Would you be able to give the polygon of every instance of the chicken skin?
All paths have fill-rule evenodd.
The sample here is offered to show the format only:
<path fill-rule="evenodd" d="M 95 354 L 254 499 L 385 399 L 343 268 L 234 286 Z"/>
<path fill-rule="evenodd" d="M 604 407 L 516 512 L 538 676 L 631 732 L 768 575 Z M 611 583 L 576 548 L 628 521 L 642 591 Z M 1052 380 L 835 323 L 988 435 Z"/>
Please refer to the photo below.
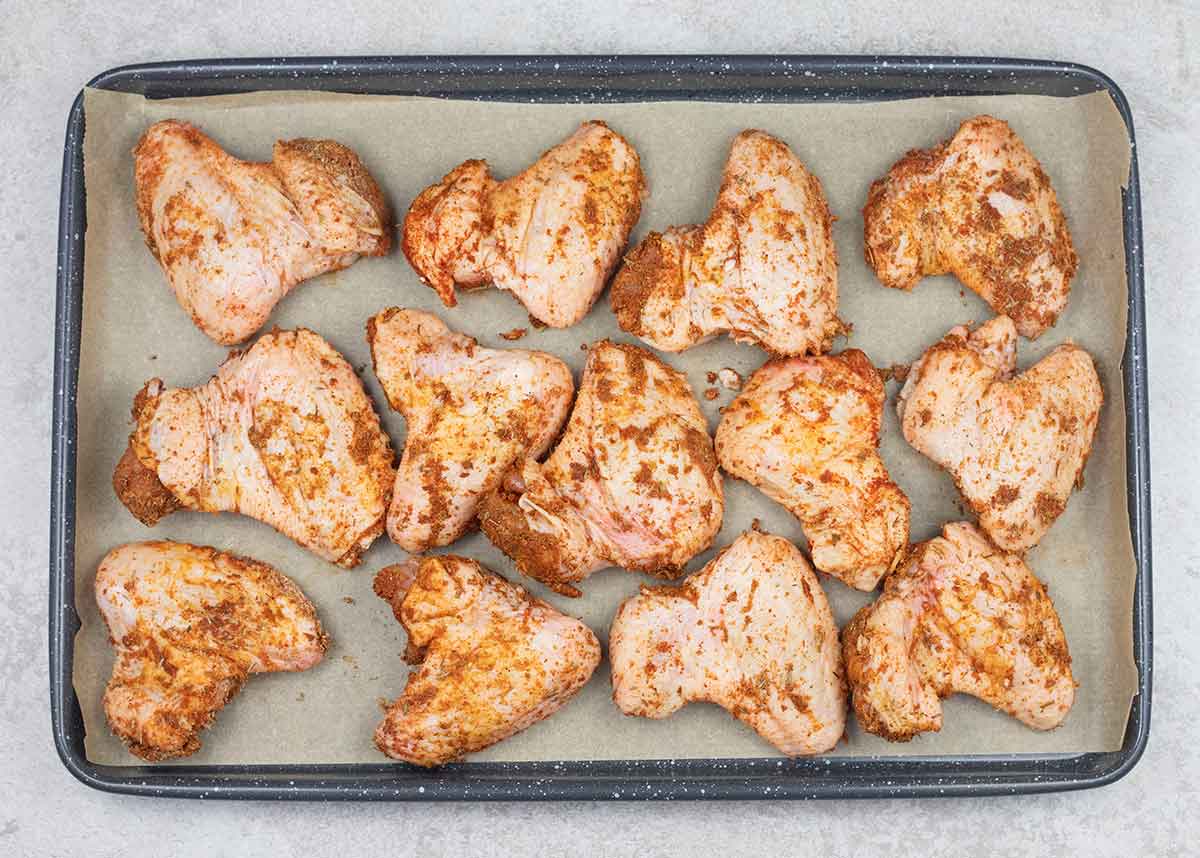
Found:
<path fill-rule="evenodd" d="M 966 327 L 955 327 L 912 367 L 896 403 L 904 436 L 915 449 L 951 472 L 959 489 L 991 540 L 1006 551 L 1022 553 L 1036 544 L 1063 511 L 1073 487 L 1080 483 L 1097 427 L 1103 394 L 1091 356 L 1071 343 L 1058 346 L 1034 366 L 1016 376 L 1016 328 L 1008 317 L 996 317 L 970 333 Z"/>
<path fill-rule="evenodd" d="M 492 285 L 512 293 L 536 319 L 553 328 L 569 327 L 582 319 L 597 299 L 612 272 L 640 213 L 646 186 L 637 153 L 627 141 L 600 121 L 585 122 L 572 136 L 543 154 L 534 164 L 516 176 L 500 183 L 491 177 L 486 161 L 468 160 L 421 193 L 412 204 L 403 224 L 402 249 L 421 279 L 437 292 L 447 307 L 456 305 L 455 288 Z"/>
<path fill-rule="evenodd" d="M 300 139 L 276 142 L 271 163 L 244 162 L 232 156 L 192 125 L 174 120 L 157 122 L 147 130 L 134 150 L 137 210 L 147 244 L 161 265 L 178 300 L 200 330 L 220 344 L 239 344 L 262 327 L 276 304 L 298 283 L 326 272 L 346 268 L 362 256 L 382 256 L 390 250 L 392 224 L 382 192 L 354 152 L 335 141 Z"/>
<path fill-rule="evenodd" d="M 318 334 L 302 329 L 267 333 L 247 351 L 230 355 L 210 381 L 195 388 L 166 388 L 160 378 L 149 381 L 138 394 L 133 405 L 134 432 L 113 476 L 113 486 L 122 503 L 148 527 L 179 508 L 209 512 L 234 511 L 266 523 L 325 559 L 348 568 L 357 565 L 362 554 L 381 532 L 395 476 L 392 447 L 353 368 Z"/>
<path fill-rule="evenodd" d="M 784 142 L 763 132 L 751 130 L 738 134 L 732 145 L 715 207 L 706 224 L 671 228 L 664 233 L 652 232 L 630 253 L 614 281 L 610 297 L 620 327 L 659 349 L 676 353 L 720 333 L 729 333 L 736 341 L 755 342 L 777 356 L 826 353 L 843 327 L 837 316 L 837 257 L 831 231 L 832 219 L 820 181 L 809 172 Z"/>
<path fill-rule="evenodd" d="M 837 356 L 805 357 L 771 360 L 754 373 L 739 396 L 726 408 L 716 434 L 716 451 L 719 465 L 729 475 L 746 480 L 789 509 L 803 524 L 815 567 L 860 590 L 873 590 L 882 576 L 894 568 L 908 543 L 910 500 L 892 480 L 877 452 L 885 394 L 879 375 L 863 351 L 848 350 Z"/>
<path fill-rule="evenodd" d="M 1012 317 L 1020 334 L 1033 340 L 1055 324 L 1067 303 L 1078 260 L 1052 185 L 1040 164 L 1006 122 L 987 116 L 977 116 L 963 123 L 954 137 L 931 150 L 912 150 L 871 186 L 863 213 L 865 256 L 885 287 L 910 290 L 925 276 L 950 273 L 983 298 L 997 313 Z"/>
<path fill-rule="evenodd" d="M 496 743 L 552 715 L 584 686 L 600 662 L 600 644 L 591 629 L 471 560 L 451 555 L 414 558 L 379 571 L 374 592 L 389 603 L 409 637 L 405 659 L 420 668 L 411 672 L 402 695 L 391 704 L 375 735 L 376 746 L 390 757 L 429 768 L 451 762 Z"/>
<path fill-rule="evenodd" d="M 942 729 L 942 699 L 958 692 L 971 694 L 1038 730 L 1049 730 L 1061 724 L 1074 702 L 1075 686 L 1064 629 L 1045 589 L 1018 555 L 1001 552 L 971 523 L 945 524 L 942 536 L 916 546 L 896 572 L 888 577 L 878 601 L 861 609 L 842 633 L 844 656 L 856 716 L 863 729 L 892 741 L 907 741 L 922 732 Z"/>
<path fill-rule="evenodd" d="M 836 625 L 819 582 L 800 551 L 785 539 L 749 530 L 680 586 L 646 587 L 619 608 L 610 631 L 613 700 L 624 714 L 663 719 L 691 701 L 711 701 L 725 708 L 788 756 L 816 754 L 832 749 L 844 733 L 847 706 L 843 667 Z"/>
<path fill-rule="evenodd" d="M 527 456 L 480 505 L 480 527 L 495 545 L 513 558 L 519 570 L 567 596 L 581 595 L 575 585 L 596 570 L 612 566 L 668 577 L 676 577 L 688 560 L 708 547 L 720 527 L 724 510 L 723 489 L 706 423 L 686 378 L 640 347 L 601 341 L 591 347 L 575 405 L 562 439 L 543 465 Z"/>
<path fill-rule="evenodd" d="M 387 524 L 390 538 L 408 552 L 417 553 L 456 541 L 474 524 L 479 500 L 498 486 L 505 471 L 525 456 L 540 458 L 558 434 L 570 408 L 574 387 L 570 369 L 560 360 L 544 352 L 486 349 L 469 337 L 453 332 L 433 314 L 392 307 L 369 320 L 367 329 L 375 370 L 392 406 L 406 417 L 408 439 L 396 478 Z"/>
<path fill-rule="evenodd" d="M 162 541 L 128 544 L 110 551 L 100 564 L 95 581 L 95 598 L 118 656 L 102 702 L 110 727 L 135 756 L 152 762 L 194 754 L 201 746 L 199 735 L 239 690 L 250 674 L 306 670 L 321 661 L 329 644 L 312 605 L 292 581 L 266 564 L 205 547 Z"/>

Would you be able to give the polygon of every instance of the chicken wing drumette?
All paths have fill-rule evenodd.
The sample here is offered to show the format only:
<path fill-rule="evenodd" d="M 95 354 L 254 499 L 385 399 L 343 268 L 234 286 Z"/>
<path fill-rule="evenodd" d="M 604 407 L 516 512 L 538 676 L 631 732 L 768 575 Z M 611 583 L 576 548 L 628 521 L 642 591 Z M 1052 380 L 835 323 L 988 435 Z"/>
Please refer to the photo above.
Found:
<path fill-rule="evenodd" d="M 591 629 L 471 560 L 451 555 L 414 559 L 381 570 L 375 581 L 375 592 L 388 602 L 409 636 L 405 659 L 420 667 L 410 672 L 404 692 L 390 706 L 375 735 L 376 746 L 388 756 L 422 766 L 438 766 L 488 747 L 552 715 L 583 687 L 600 662 L 600 646 Z"/>
<path fill-rule="evenodd" d="M 151 761 L 187 756 L 200 749 L 199 733 L 211 724 L 219 710 L 235 696 L 251 673 L 306 670 L 322 660 L 328 643 L 313 606 L 292 581 L 268 565 L 209 548 L 170 542 L 149 542 L 124 545 L 108 553 L 99 566 L 95 582 L 96 600 L 118 657 L 102 701 L 109 726 L 137 757 Z"/>
<path fill-rule="evenodd" d="M 596 570 L 614 566 L 673 578 L 689 559 L 708 547 L 720 527 L 724 509 L 722 485 L 706 423 L 685 377 L 639 347 L 601 341 L 591 347 L 575 405 L 562 439 L 543 465 L 527 456 L 481 504 L 478 518 L 488 538 L 515 561 L 519 570 L 566 595 L 578 596 L 575 585 Z"/>
<path fill-rule="evenodd" d="M 413 554 L 455 542 L 474 523 L 480 498 L 497 487 L 504 472 L 525 456 L 540 458 L 557 435 L 569 411 L 574 388 L 569 368 L 560 360 L 544 352 L 486 349 L 469 337 L 453 332 L 433 314 L 392 307 L 369 320 L 367 330 L 376 372 L 392 406 L 406 417 L 407 441 L 397 475 L 388 518 L 388 531 L 393 541 Z"/>
<path fill-rule="evenodd" d="M 879 375 L 863 351 L 847 350 L 839 355 L 810 358 L 799 357 L 770 361 L 754 373 L 736 400 L 726 407 L 716 434 L 716 453 L 722 469 L 732 476 L 747 480 L 795 514 L 805 528 L 815 567 L 859 589 L 873 590 L 881 577 L 894 567 L 907 545 L 910 514 L 909 499 L 891 479 L 877 452 L 885 395 Z"/>
<path fill-rule="evenodd" d="M 911 151 L 871 187 L 863 213 L 866 260 L 886 287 L 911 290 L 924 276 L 951 273 L 979 295 L 997 312 L 1011 317 L 1022 335 L 1034 339 L 1055 323 L 1066 305 L 1078 261 L 1068 229 L 1051 184 L 1040 164 L 1006 122 L 979 115 L 963 123 L 954 137 L 934 149 Z"/>
<path fill-rule="evenodd" d="M 626 714 L 663 719 L 691 701 L 711 701 L 725 708 L 788 756 L 820 753 L 833 748 L 845 732 L 846 692 L 837 628 L 819 582 L 799 549 L 782 538 L 749 530 L 680 586 L 647 587 L 620 606 L 609 633 L 614 703 Z"/>
<path fill-rule="evenodd" d="M 862 608 L 842 634 L 845 663 L 857 719 L 865 730 L 893 741 L 907 741 L 920 732 L 941 730 L 942 699 L 960 691 L 979 698 L 1036 729 L 1047 730 L 1060 725 L 1074 702 L 1075 686 L 1067 644 L 1058 615 L 1044 588 L 1018 555 L 1002 553 L 969 523 L 946 524 L 942 536 L 916 546 L 898 570 L 886 579 L 883 592 L 874 604 Z"/>
<path fill-rule="evenodd" d="M 739 341 L 755 342 L 777 355 L 818 354 L 829 350 L 832 339 L 843 330 L 837 315 L 837 258 L 831 230 L 832 218 L 820 183 L 781 140 L 763 132 L 751 130 L 740 133 L 732 144 L 715 208 L 706 224 L 671 228 L 664 233 L 652 232 L 628 256 L 611 287 L 612 308 L 621 327 L 663 351 L 680 351 L 717 334 L 726 332 Z"/>
<path fill-rule="evenodd" d="M 1097 427 L 1103 394 L 1093 362 L 1085 350 L 1068 343 L 1057 347 L 1034 366 L 1015 376 L 1017 331 L 1008 317 L 996 317 L 973 331 L 961 326 L 951 330 L 942 341 L 929 348 L 911 369 L 896 403 L 904 436 L 914 448 L 951 472 L 959 489 L 993 542 L 1007 551 L 1022 552 L 1035 545 L 1064 510 L 1071 491 L 1080 482 Z"/>
<path fill-rule="evenodd" d="M 381 191 L 354 152 L 335 141 L 302 139 L 276 142 L 271 163 L 246 162 L 233 157 L 192 125 L 169 119 L 150 126 L 135 149 L 136 200 L 142 231 L 181 305 L 204 333 L 222 345 L 242 342 L 262 327 L 277 302 L 300 282 L 326 272 L 346 268 L 362 256 L 386 255 L 391 245 L 391 219 Z"/>
<path fill-rule="evenodd" d="M 391 445 L 357 375 L 344 358 L 316 333 L 301 329 L 267 333 L 245 352 L 232 354 L 208 383 L 192 388 L 166 388 L 160 379 L 148 381 L 133 403 L 134 432 L 113 476 L 114 489 L 124 505 L 148 527 L 180 508 L 210 512 L 234 511 L 265 522 L 327 560 L 351 568 L 382 530 L 395 475 Z"/>
<path fill-rule="evenodd" d="M 403 224 L 402 249 L 421 279 L 435 289 L 447 307 L 456 305 L 455 286 L 474 287 L 490 284 L 511 292 L 536 319 L 552 327 L 568 327 L 584 317 L 602 291 L 640 214 L 645 185 L 637 153 L 627 141 L 600 121 L 585 122 L 572 136 L 543 154 L 534 164 L 516 176 L 500 183 L 491 177 L 486 161 L 468 160 L 421 193 L 412 204 Z"/>

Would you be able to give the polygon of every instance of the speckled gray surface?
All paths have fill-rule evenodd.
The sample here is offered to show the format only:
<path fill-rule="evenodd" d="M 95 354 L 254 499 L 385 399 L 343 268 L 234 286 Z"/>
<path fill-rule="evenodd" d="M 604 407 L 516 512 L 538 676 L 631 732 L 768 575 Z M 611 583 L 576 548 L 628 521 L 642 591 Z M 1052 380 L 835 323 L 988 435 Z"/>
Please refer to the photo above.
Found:
<path fill-rule="evenodd" d="M 1190 444 L 1195 411 L 1192 372 L 1200 352 L 1192 333 L 1200 319 L 1192 278 L 1200 248 L 1189 218 L 1200 188 L 1195 142 L 1200 124 L 1193 53 L 1200 33 L 1200 15 L 1193 3 L 1098 3 L 1066 2 L 1051 16 L 1036 3 L 996 4 L 965 15 L 964 4 L 893 2 L 851 12 L 844 3 L 809 3 L 803 12 L 783 3 L 701 5 L 609 4 L 579 14 L 542 2 L 488 16 L 421 4 L 419 12 L 384 3 L 360 2 L 355 16 L 322 3 L 302 11 L 277 4 L 262 12 L 238 3 L 225 15 L 191 4 L 11 4 L 0 21 L 0 42 L 7 47 L 0 101 L 4 111 L 0 241 L 6 260 L 0 333 L 16 359 L 0 378 L 8 441 L 0 451 L 0 521 L 0 620 L 10 632 L 0 660 L 0 855 L 123 854 L 133 842 L 155 842 L 163 854 L 369 854 L 370 850 L 418 854 L 506 854 L 546 850 L 612 854 L 857 852 L 930 855 L 1003 853 L 1186 854 L 1200 835 L 1194 781 L 1200 770 L 1192 710 L 1199 693 L 1200 636 L 1191 614 L 1200 586 L 1193 489 L 1200 471 Z M 118 63 L 197 56 L 503 51 L 536 52 L 762 51 L 943 53 L 1028 56 L 1079 61 L 1099 67 L 1117 80 L 1131 101 L 1139 136 L 1145 228 L 1155 525 L 1155 710 L 1149 751 L 1128 778 L 1101 791 L 1029 798 L 913 802 L 630 805 L 266 805 L 122 798 L 92 792 L 71 779 L 52 752 L 46 694 L 46 556 L 50 365 L 59 154 L 67 109 L 78 87 L 96 72 Z"/>

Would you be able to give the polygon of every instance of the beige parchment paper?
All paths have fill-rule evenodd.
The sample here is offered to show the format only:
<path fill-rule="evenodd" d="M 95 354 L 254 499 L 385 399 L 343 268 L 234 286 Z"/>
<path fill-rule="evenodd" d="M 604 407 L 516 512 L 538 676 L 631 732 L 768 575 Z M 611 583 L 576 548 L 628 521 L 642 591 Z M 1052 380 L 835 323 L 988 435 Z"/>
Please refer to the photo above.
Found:
<path fill-rule="evenodd" d="M 93 597 L 94 571 L 105 552 L 126 541 L 166 538 L 216 546 L 271 563 L 298 582 L 316 605 L 333 642 L 325 662 L 305 673 L 254 677 L 203 736 L 203 748 L 190 762 L 209 764 L 384 762 L 371 742 L 382 700 L 397 696 L 405 683 L 404 632 L 370 587 L 376 570 L 405 556 L 383 536 L 354 571 L 341 570 L 308 553 L 266 526 L 241 516 L 179 512 L 148 530 L 116 500 L 109 479 L 128 437 L 131 400 L 144 381 L 157 375 L 173 386 L 203 383 L 227 354 L 198 331 L 180 308 L 140 236 L 134 204 L 131 149 L 148 124 L 171 116 L 194 122 L 239 158 L 267 160 L 277 137 L 334 137 L 358 151 L 401 217 L 416 194 L 465 158 L 486 156 L 497 176 L 513 175 L 587 119 L 601 118 L 628 137 L 640 153 L 651 191 L 635 234 L 707 218 L 730 141 L 740 129 L 757 126 L 783 138 L 823 183 L 833 211 L 840 264 L 840 315 L 855 326 L 844 346 L 863 348 L 878 366 L 910 362 L 955 324 L 991 317 L 985 304 L 950 277 L 928 279 L 910 294 L 883 288 L 863 262 L 860 211 L 869 185 L 909 148 L 930 146 L 952 134 L 962 120 L 983 111 L 1010 121 L 1052 177 L 1082 260 L 1069 305 L 1058 325 L 1035 343 L 1020 342 L 1022 369 L 1068 338 L 1087 348 L 1097 361 L 1107 397 L 1084 486 L 1027 562 L 1046 583 L 1064 623 L 1079 685 L 1077 702 L 1062 728 L 1039 734 L 963 695 L 945 702 L 944 730 L 903 745 L 889 744 L 851 725 L 838 755 L 939 755 L 1102 751 L 1119 748 L 1136 682 L 1130 625 L 1135 571 L 1128 526 L 1121 360 L 1125 338 L 1126 296 L 1120 190 L 1129 173 L 1129 139 L 1107 95 L 962 97 L 854 104 L 663 103 L 572 105 L 507 104 L 307 93 L 269 93 L 162 101 L 89 89 L 85 98 L 87 218 L 84 312 L 78 404 L 76 591 L 82 626 L 75 644 L 74 681 L 85 719 L 87 756 L 96 763 L 138 765 L 107 729 L 100 703 L 113 658 Z M 582 323 L 564 331 L 535 330 L 514 298 L 493 288 L 460 297 L 459 307 L 445 310 L 398 252 L 302 284 L 278 306 L 269 324 L 310 327 L 324 336 L 357 367 L 377 406 L 387 406 L 370 368 L 363 328 L 368 317 L 392 304 L 427 309 L 489 346 L 505 347 L 498 333 L 529 326 L 521 347 L 552 351 L 580 373 L 585 355 L 581 345 L 605 336 L 629 340 L 616 326 L 605 295 Z M 715 705 L 692 705 L 663 722 L 626 718 L 612 705 L 607 661 L 579 696 L 555 716 L 482 753 L 475 760 L 566 760 L 772 756 L 775 750 Z M 907 446 L 898 430 L 891 382 L 881 452 L 892 474 L 912 500 L 912 541 L 933 537 L 943 523 L 964 518 L 951 478 Z M 581 600 L 564 599 L 525 579 L 521 583 L 567 612 L 582 617 L 604 641 L 616 607 L 644 579 L 614 568 L 588 579 Z M 741 481 L 726 479 L 727 513 L 717 546 L 726 545 L 758 517 L 766 529 L 805 544 L 796 520 Z M 687 373 L 697 394 L 710 386 L 704 374 L 729 366 L 746 377 L 765 360 L 762 351 L 723 338 L 664 359 Z M 450 548 L 515 579 L 512 564 L 476 532 Z M 871 598 L 827 577 L 823 583 L 840 625 Z M 713 430 L 732 393 L 722 390 L 717 401 L 700 400 Z M 399 451 L 404 440 L 403 419 L 384 410 L 383 421 Z"/>

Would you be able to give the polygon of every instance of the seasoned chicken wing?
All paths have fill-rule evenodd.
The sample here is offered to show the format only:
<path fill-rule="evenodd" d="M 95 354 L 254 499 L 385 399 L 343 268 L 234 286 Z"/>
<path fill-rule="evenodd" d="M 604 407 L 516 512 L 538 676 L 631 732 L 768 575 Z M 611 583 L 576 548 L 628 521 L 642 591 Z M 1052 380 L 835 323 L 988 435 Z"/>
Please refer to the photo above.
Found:
<path fill-rule="evenodd" d="M 1069 232 L 1052 186 L 1041 165 L 1007 123 L 988 116 L 978 116 L 964 122 L 952 139 L 932 149 L 911 151 L 871 187 L 863 213 L 866 260 L 887 287 L 909 290 L 925 276 L 951 273 L 979 295 L 998 313 L 1011 317 L 1022 335 L 1033 339 L 1055 324 L 1066 305 L 1078 261 Z"/>
<path fill-rule="evenodd" d="M 972 524 L 945 524 L 942 536 L 916 546 L 898 570 L 886 579 L 883 592 L 874 604 L 862 608 L 842 633 L 845 663 L 857 719 L 864 729 L 892 741 L 907 741 L 920 732 L 941 730 L 942 699 L 960 691 L 979 698 L 1036 729 L 1048 730 L 1061 724 L 1074 702 L 1075 686 L 1067 644 L 1058 615 L 1044 588 L 1018 555 L 1001 552 Z"/>
<path fill-rule="evenodd" d="M 955 327 L 914 364 L 899 395 L 897 407 L 904 436 L 914 448 L 951 472 L 959 489 L 993 542 L 1007 551 L 1022 552 L 1035 545 L 1064 510 L 1072 488 L 1080 482 L 1096 430 L 1103 394 L 1092 359 L 1084 350 L 1069 343 L 1057 347 L 1035 365 L 1016 377 L 1016 329 L 1008 317 L 996 317 L 970 333 L 966 327 Z"/>
<path fill-rule="evenodd" d="M 786 539 L 749 530 L 680 586 L 642 587 L 641 594 L 622 603 L 613 622 L 609 642 L 614 702 L 626 714 L 663 719 L 691 701 L 711 701 L 725 708 L 788 756 L 822 753 L 834 747 L 845 732 L 846 692 L 837 628 L 819 582 L 800 551 Z"/>
<path fill-rule="evenodd" d="M 861 590 L 873 590 L 881 577 L 893 568 L 907 546 L 910 514 L 909 499 L 889 475 L 877 452 L 885 395 L 879 375 L 863 351 L 848 350 L 837 356 L 772 360 L 755 372 L 735 401 L 726 407 L 716 434 L 716 454 L 723 471 L 749 482 L 794 513 L 804 526 L 815 567 Z"/>
<path fill-rule="evenodd" d="M 133 405 L 134 431 L 113 476 L 114 489 L 124 505 L 148 527 L 179 508 L 211 512 L 237 512 L 265 522 L 323 558 L 352 568 L 382 530 L 395 475 L 391 445 L 354 370 L 326 341 L 310 330 L 268 332 L 245 352 L 231 354 L 208 383 L 192 388 L 166 388 L 160 379 L 152 379 L 139 392 Z"/>
<path fill-rule="evenodd" d="M 525 456 L 540 458 L 560 431 L 569 410 L 574 390 L 570 369 L 560 360 L 544 352 L 486 349 L 469 337 L 453 332 L 433 314 L 391 307 L 370 320 L 367 329 L 375 370 L 392 406 L 406 416 L 407 442 L 397 475 L 388 518 L 388 534 L 404 550 L 415 553 L 454 542 L 474 523 L 479 499 L 497 487 L 505 471 Z"/>
<path fill-rule="evenodd" d="M 678 352 L 720 333 L 728 333 L 736 340 L 757 343 L 776 355 L 823 354 L 843 328 L 838 318 L 837 257 L 831 231 L 832 219 L 820 181 L 809 172 L 784 142 L 761 131 L 748 130 L 738 135 L 732 144 L 716 205 L 705 225 L 669 228 L 665 233 L 652 232 L 628 255 L 613 284 L 610 299 L 620 327 L 659 349 Z"/>
<path fill-rule="evenodd" d="M 582 688 L 600 662 L 600 646 L 591 629 L 471 560 L 450 554 L 410 560 L 381 570 L 375 581 L 375 593 L 388 602 L 409 636 L 405 659 L 419 668 L 410 672 L 403 694 L 391 704 L 375 735 L 376 746 L 388 756 L 422 766 L 438 766 L 488 747 L 552 715 Z"/>
<path fill-rule="evenodd" d="M 127 544 L 108 553 L 99 566 L 95 582 L 96 601 L 118 655 L 102 702 L 109 725 L 135 755 L 150 762 L 189 755 L 200 749 L 199 733 L 211 724 L 219 710 L 233 698 L 251 673 L 306 670 L 321 661 L 329 643 L 312 605 L 292 581 L 268 565 L 205 547 L 162 541 Z"/>
<path fill-rule="evenodd" d="M 135 148 L 136 201 L 141 226 L 149 247 L 159 261 L 180 304 L 204 333 L 222 345 L 242 342 L 262 327 L 277 302 L 300 282 L 326 272 L 346 268 L 362 256 L 384 256 L 391 247 L 391 219 L 382 193 L 355 153 L 336 141 L 300 139 L 276 142 L 271 163 L 244 162 L 230 155 L 192 125 L 169 119 L 150 126 Z"/>
<path fill-rule="evenodd" d="M 580 595 L 574 585 L 598 569 L 614 566 L 669 577 L 677 575 L 688 560 L 708 547 L 720 527 L 724 510 L 723 489 L 705 420 L 684 376 L 639 347 L 601 341 L 591 347 L 575 405 L 564 435 L 544 465 L 528 456 L 480 506 L 479 521 L 488 538 L 515 561 L 519 570 L 568 596 Z"/>
<path fill-rule="evenodd" d="M 499 183 L 491 177 L 486 161 L 467 160 L 417 197 L 403 222 L 402 249 L 421 279 L 436 290 L 447 307 L 456 305 L 455 288 L 491 284 L 511 292 L 535 318 L 552 327 L 569 327 L 584 317 L 602 291 L 638 218 L 646 186 L 637 153 L 627 141 L 600 121 L 585 122 L 572 136 L 543 154 L 534 164 L 515 177 Z"/>

